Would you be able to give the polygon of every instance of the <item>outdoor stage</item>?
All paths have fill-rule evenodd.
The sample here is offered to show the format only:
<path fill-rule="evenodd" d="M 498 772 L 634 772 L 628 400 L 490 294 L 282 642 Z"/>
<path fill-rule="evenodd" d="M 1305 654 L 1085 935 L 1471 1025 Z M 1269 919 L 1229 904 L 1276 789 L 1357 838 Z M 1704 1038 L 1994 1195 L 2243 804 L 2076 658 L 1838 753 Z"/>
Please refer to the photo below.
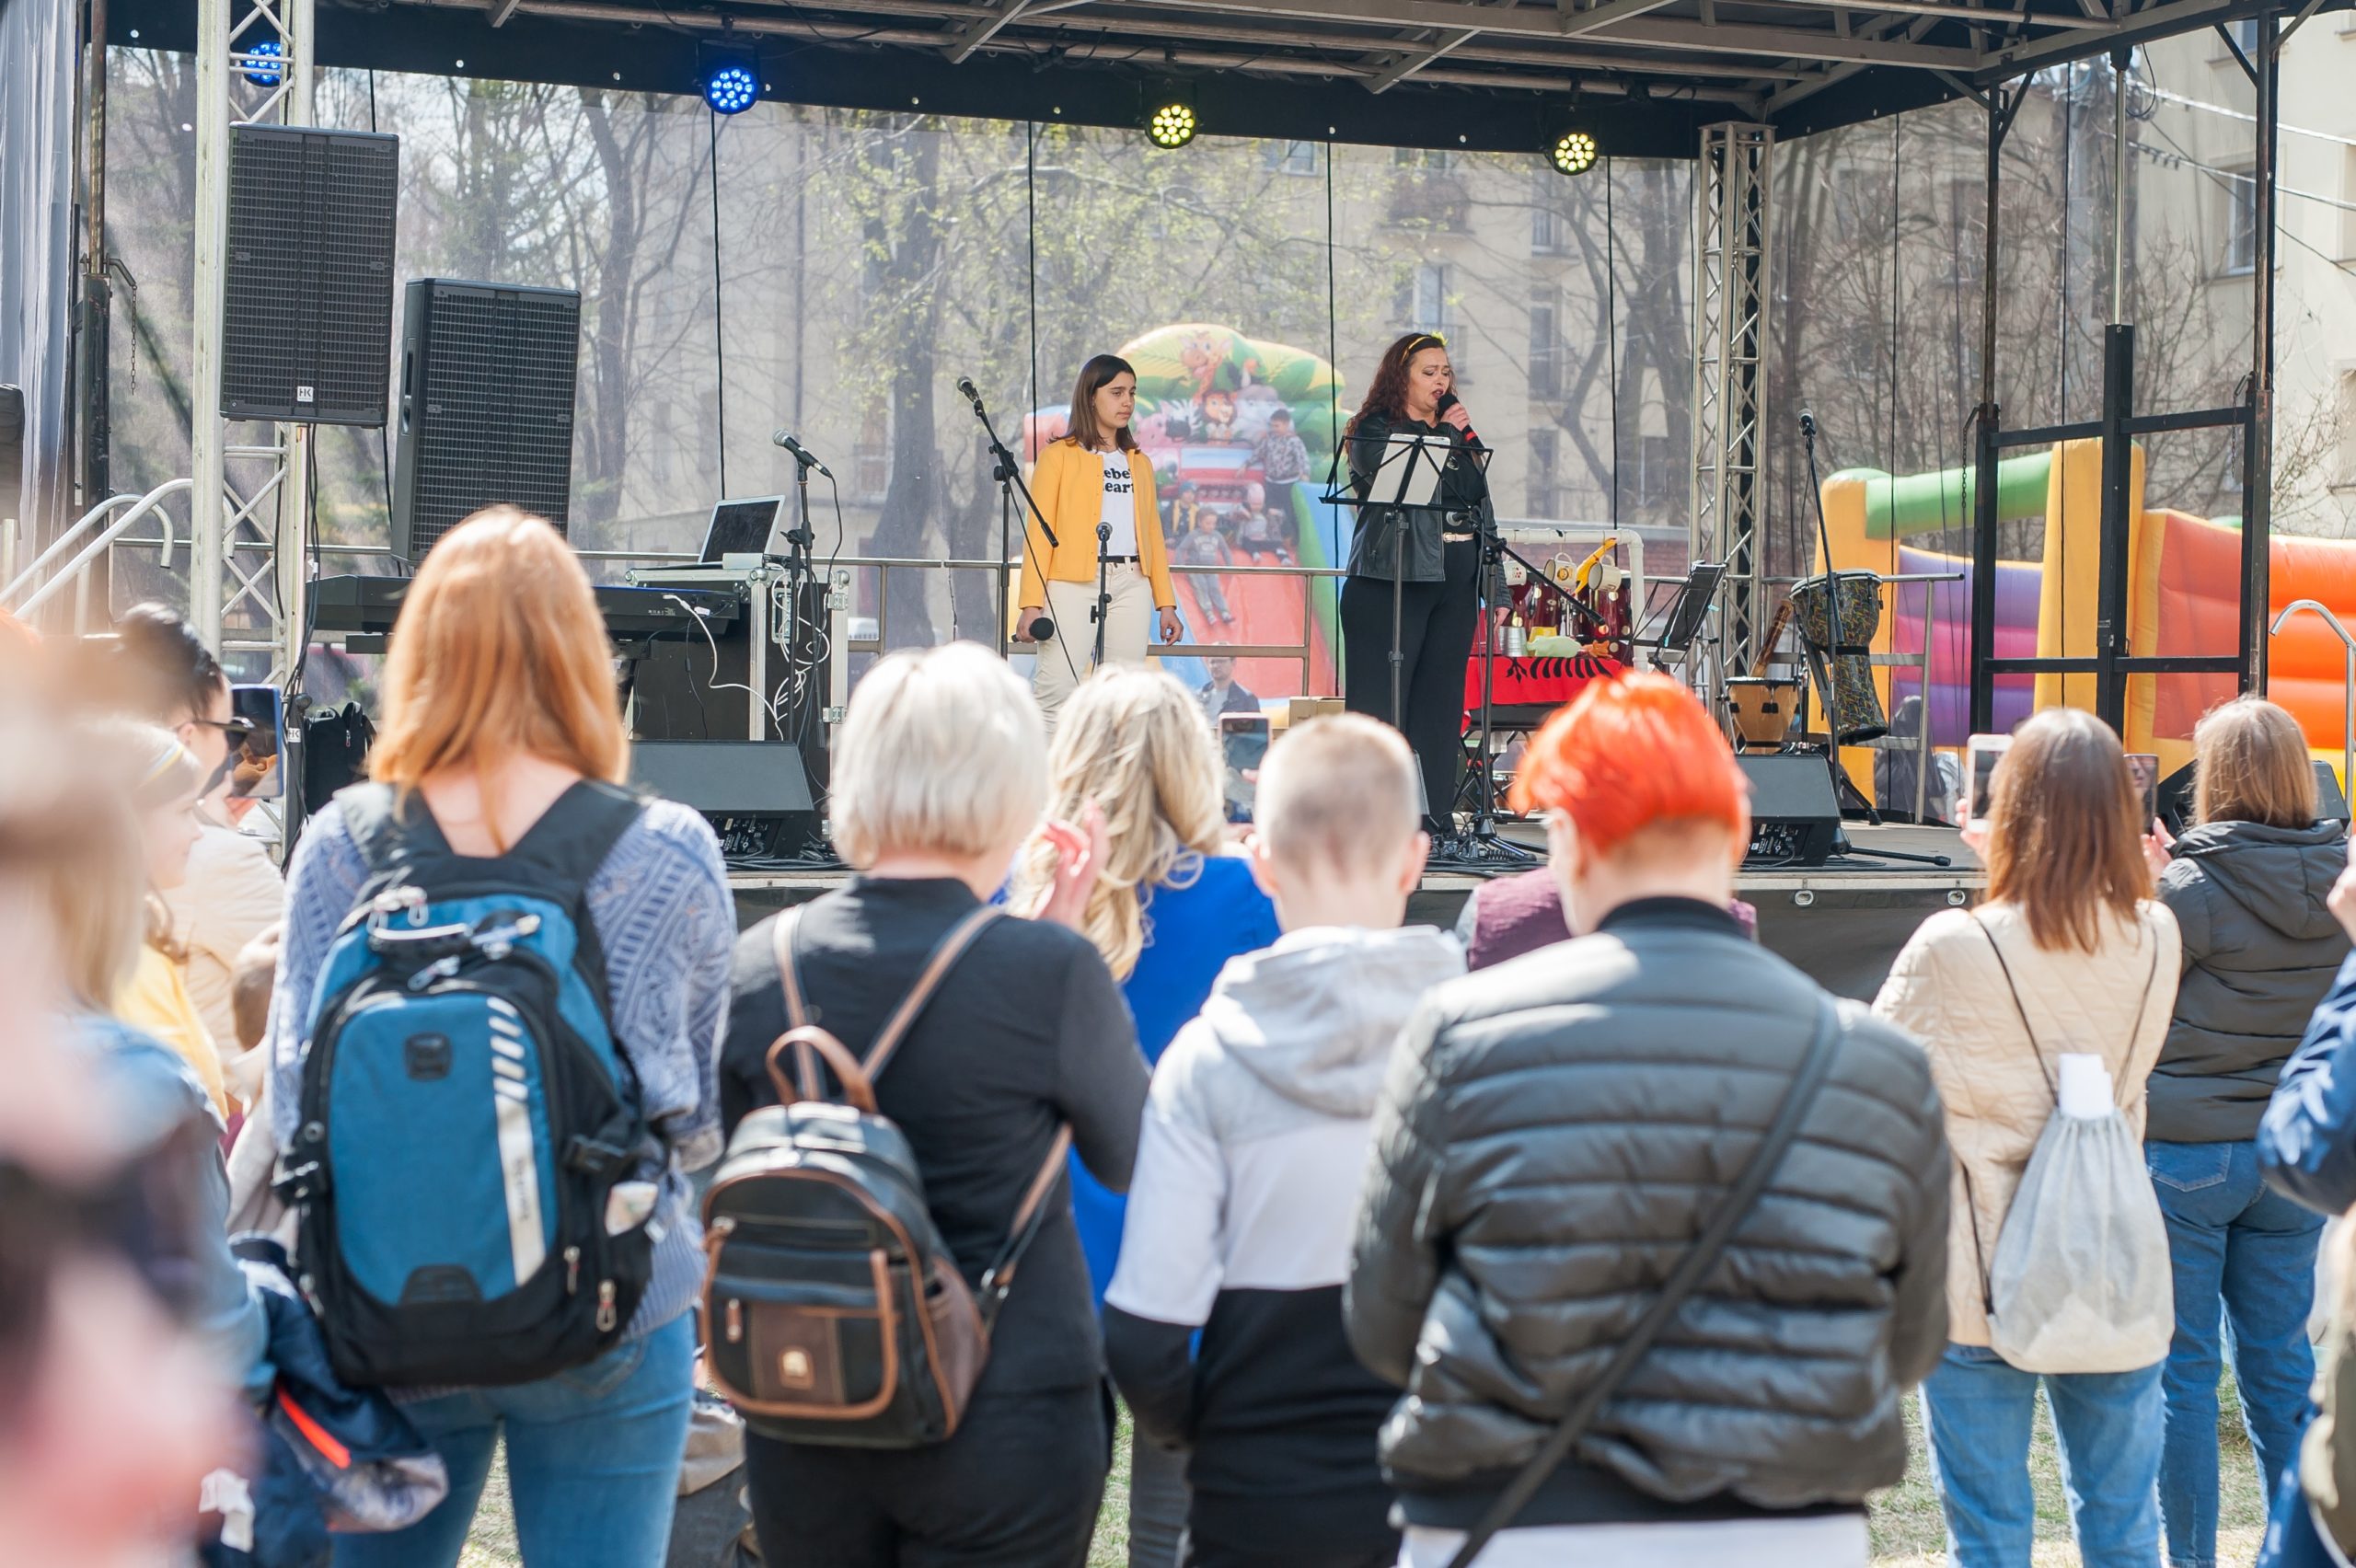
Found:
<path fill-rule="evenodd" d="M 1968 903 L 1984 883 L 1984 870 L 1952 828 L 1851 824 L 1846 829 L 1853 853 L 1817 869 L 1786 868 L 1738 873 L 1738 894 L 1758 909 L 1761 941 L 1837 994 L 1867 1001 L 1875 995 L 1897 953 L 1922 920 L 1937 910 Z M 730 871 L 740 927 L 845 883 L 848 870 Z M 1428 871 L 1409 905 L 1410 921 L 1452 928 L 1469 894 L 1487 878 L 1457 870 Z M 1945 868 L 1875 859 L 1877 850 L 1948 856 L 1955 864 Z M 1543 839 L 1535 824 L 1506 824 L 1507 836 L 1536 849 Z"/>

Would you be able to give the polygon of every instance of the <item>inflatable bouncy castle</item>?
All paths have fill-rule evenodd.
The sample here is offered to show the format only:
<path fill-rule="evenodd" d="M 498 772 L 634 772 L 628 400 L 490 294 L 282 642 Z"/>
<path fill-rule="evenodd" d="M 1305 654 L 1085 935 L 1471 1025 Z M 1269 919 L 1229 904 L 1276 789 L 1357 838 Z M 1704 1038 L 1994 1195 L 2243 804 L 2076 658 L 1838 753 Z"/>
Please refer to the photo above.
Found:
<path fill-rule="evenodd" d="M 1834 564 L 1891 575 L 1961 571 L 1961 582 L 1891 586 L 1874 651 L 1911 655 L 1932 648 L 1928 704 L 1934 747 L 1962 746 L 1969 731 L 1970 559 L 1908 546 L 1907 538 L 1968 526 L 1973 515 L 1969 468 L 1899 477 L 1865 468 L 1828 477 L 1820 491 Z M 1998 467 L 1997 513 L 2000 524 L 2043 520 L 2040 558 L 1998 562 L 1996 658 L 2093 656 L 2099 579 L 2101 441 L 2091 438 L 2004 460 Z M 2144 455 L 2139 446 L 2131 458 L 2128 649 L 2135 656 L 2231 654 L 2236 651 L 2240 538 L 2237 518 L 2208 519 L 2144 504 Z M 2319 617 L 2299 617 L 2270 642 L 2269 696 L 2297 717 L 2316 756 L 2341 770 L 2344 721 L 2344 648 Z M 2164 777 L 2190 761 L 2190 731 L 2202 713 L 2237 690 L 2232 674 L 2135 675 L 2127 681 L 2126 749 L 2158 754 Z M 2298 599 L 2316 599 L 2356 628 L 2356 542 L 2277 536 L 2271 541 L 2270 617 Z M 2006 674 L 1996 677 L 1995 728 L 2007 732 L 2034 709 L 2056 704 L 2095 707 L 2093 674 Z M 1877 669 L 1876 681 L 1890 709 L 1917 689 L 1917 671 Z M 1848 765 L 1870 790 L 1872 753 L 1854 752 Z"/>

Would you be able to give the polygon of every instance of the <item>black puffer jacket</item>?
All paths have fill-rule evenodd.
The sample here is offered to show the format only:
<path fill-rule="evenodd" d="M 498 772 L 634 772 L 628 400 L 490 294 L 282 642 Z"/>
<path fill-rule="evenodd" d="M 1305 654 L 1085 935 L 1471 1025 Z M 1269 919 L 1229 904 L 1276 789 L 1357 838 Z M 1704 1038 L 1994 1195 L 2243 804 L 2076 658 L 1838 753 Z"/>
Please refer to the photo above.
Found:
<path fill-rule="evenodd" d="M 1461 1528 L 1472 1523 L 1607 1361 L 1755 1148 L 1815 1036 L 1819 990 L 1795 967 L 1746 940 L 1726 912 L 1683 899 L 1654 899 L 1616 909 L 1596 933 L 1434 989 L 1394 1053 L 1345 1307 L 1354 1348 L 1369 1367 L 1407 1389 L 1382 1432 L 1382 1456 L 1408 1523 Z M 1945 1347 L 1949 1164 L 1940 1106 L 1922 1050 L 1902 1033 L 1844 1003 L 1838 1055 L 1797 1138 L 1722 1262 L 1657 1342 L 1568 1461 L 1517 1522 L 1530 1526 L 1854 1506 L 1904 1472 L 1900 1392 L 1927 1375 Z"/>
<path fill-rule="evenodd" d="M 2336 821 L 2294 830 L 2246 822 L 2218 822 L 2191 828 L 2176 843 L 2173 861 L 2159 880 L 2159 897 L 2175 916 L 2183 937 L 2183 972 L 2168 1036 L 2148 1086 L 2147 1139 L 2172 1142 L 2224 1142 L 2254 1139 L 2282 1065 L 2292 1053 L 2351 945 L 2324 900 L 2348 861 L 2346 832 Z"/>

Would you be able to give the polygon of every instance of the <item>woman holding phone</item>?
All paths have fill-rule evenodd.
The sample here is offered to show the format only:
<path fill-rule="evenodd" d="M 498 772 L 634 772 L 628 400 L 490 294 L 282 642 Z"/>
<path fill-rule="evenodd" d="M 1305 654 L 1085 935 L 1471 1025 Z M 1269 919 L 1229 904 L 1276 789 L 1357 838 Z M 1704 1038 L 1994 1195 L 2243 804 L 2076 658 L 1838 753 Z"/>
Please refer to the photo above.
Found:
<path fill-rule="evenodd" d="M 1372 497 L 1393 437 L 1419 436 L 1446 444 L 1445 462 L 1432 508 L 1361 506 L 1341 601 L 1346 706 L 1400 728 L 1416 753 L 1425 786 L 1425 830 L 1439 839 L 1453 834 L 1452 810 L 1461 754 L 1464 676 L 1478 622 L 1478 578 L 1482 533 L 1494 517 L 1469 414 L 1454 396 L 1452 365 L 1443 338 L 1415 331 L 1398 338 L 1385 352 L 1360 408 L 1345 431 L 1352 484 L 1361 502 Z M 1400 712 L 1393 712 L 1392 660 L 1395 610 L 1397 615 Z M 1382 474 L 1382 490 L 1390 492 L 1398 480 L 1396 468 Z"/>
<path fill-rule="evenodd" d="M 1137 398 L 1136 370 L 1118 356 L 1100 353 L 1082 366 L 1072 396 L 1068 433 L 1041 450 L 1029 484 L 1040 514 L 1028 514 L 1014 639 L 1039 644 L 1033 687 L 1051 734 L 1064 701 L 1095 666 L 1099 573 L 1105 593 L 1103 653 L 1107 663 L 1142 664 L 1147 659 L 1149 610 L 1157 611 L 1160 641 L 1174 644 L 1181 633 L 1150 462 L 1140 451 L 1131 430 Z M 1034 637 L 1034 627 L 1045 616 L 1053 625 L 1045 636 Z"/>

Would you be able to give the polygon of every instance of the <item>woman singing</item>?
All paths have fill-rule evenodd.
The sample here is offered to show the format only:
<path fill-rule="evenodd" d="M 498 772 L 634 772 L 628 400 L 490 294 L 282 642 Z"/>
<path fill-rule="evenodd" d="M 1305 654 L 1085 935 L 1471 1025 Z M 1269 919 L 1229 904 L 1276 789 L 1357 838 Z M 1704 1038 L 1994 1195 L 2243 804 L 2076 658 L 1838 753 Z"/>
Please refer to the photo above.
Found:
<path fill-rule="evenodd" d="M 1376 493 L 1377 474 L 1393 435 L 1443 439 L 1449 447 L 1435 502 L 1442 510 L 1361 508 L 1341 602 L 1347 708 L 1394 723 L 1416 753 L 1424 778 L 1426 830 L 1437 837 L 1453 834 L 1452 812 L 1461 761 L 1465 672 L 1478 622 L 1479 534 L 1494 520 L 1484 475 L 1472 453 L 1481 450 L 1465 409 L 1454 399 L 1452 369 L 1443 340 L 1421 331 L 1402 336 L 1385 352 L 1363 403 L 1345 432 L 1352 482 L 1361 501 Z M 1392 711 L 1394 571 L 1397 579 L 1400 715 Z M 1397 471 L 1382 475 L 1382 491 L 1396 494 Z"/>
<path fill-rule="evenodd" d="M 1106 663 L 1143 664 L 1148 653 L 1148 610 L 1158 607 L 1160 639 L 1165 644 L 1177 642 L 1181 630 L 1160 521 L 1151 464 L 1139 450 L 1130 428 L 1137 398 L 1137 375 L 1131 364 L 1114 355 L 1096 355 L 1083 364 L 1072 397 L 1068 434 L 1046 446 L 1038 457 L 1029 486 L 1055 541 L 1051 544 L 1037 517 L 1026 517 L 1026 543 L 1014 636 L 1026 643 L 1044 610 L 1056 629 L 1039 644 L 1033 688 L 1051 732 L 1063 700 L 1094 668 L 1100 542 L 1106 594 L 1103 650 Z"/>

